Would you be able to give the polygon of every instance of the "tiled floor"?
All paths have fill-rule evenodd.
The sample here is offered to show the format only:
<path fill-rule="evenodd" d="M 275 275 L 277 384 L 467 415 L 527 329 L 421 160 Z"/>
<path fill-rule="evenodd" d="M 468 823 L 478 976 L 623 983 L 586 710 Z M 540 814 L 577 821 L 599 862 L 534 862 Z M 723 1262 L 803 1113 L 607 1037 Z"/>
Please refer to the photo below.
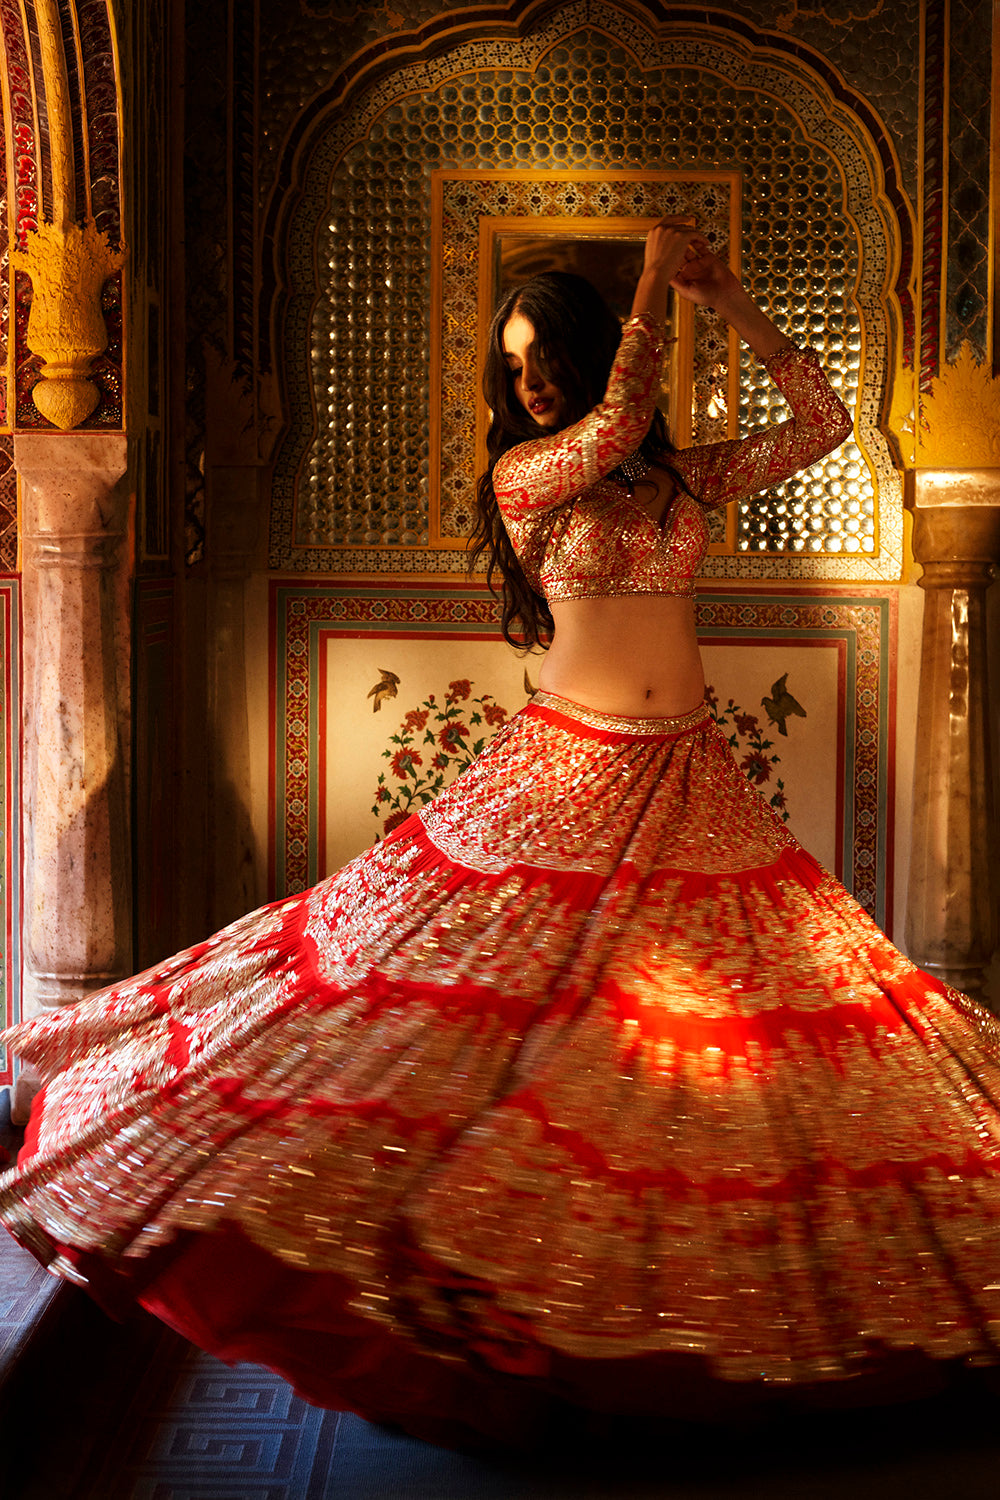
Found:
<path fill-rule="evenodd" d="M 0 1384 L 8 1367 L 16 1362 L 21 1348 L 57 1290 L 59 1284 L 43 1270 L 29 1253 L 16 1244 L 4 1230 L 0 1229 L 0 1341 Z"/>

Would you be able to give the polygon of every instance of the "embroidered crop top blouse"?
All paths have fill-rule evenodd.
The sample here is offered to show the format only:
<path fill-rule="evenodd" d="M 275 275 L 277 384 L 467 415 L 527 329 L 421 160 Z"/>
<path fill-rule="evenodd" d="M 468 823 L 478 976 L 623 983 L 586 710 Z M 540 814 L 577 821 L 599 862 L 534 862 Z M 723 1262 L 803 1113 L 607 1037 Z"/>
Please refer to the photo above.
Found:
<path fill-rule="evenodd" d="M 579 422 L 554 435 L 524 442 L 501 456 L 494 469 L 494 489 L 507 532 L 531 586 L 551 603 L 596 596 L 662 594 L 693 596 L 695 579 L 708 545 L 707 511 L 767 488 L 815 462 L 843 442 L 851 430 L 851 418 L 823 374 L 814 351 L 789 348 L 762 360 L 789 405 L 793 417 L 746 437 L 677 451 L 670 460 L 690 494 L 679 488 L 661 522 L 609 475 L 638 448 L 652 421 L 662 360 L 663 336 L 658 324 L 646 314 L 626 322 L 603 402 Z"/>

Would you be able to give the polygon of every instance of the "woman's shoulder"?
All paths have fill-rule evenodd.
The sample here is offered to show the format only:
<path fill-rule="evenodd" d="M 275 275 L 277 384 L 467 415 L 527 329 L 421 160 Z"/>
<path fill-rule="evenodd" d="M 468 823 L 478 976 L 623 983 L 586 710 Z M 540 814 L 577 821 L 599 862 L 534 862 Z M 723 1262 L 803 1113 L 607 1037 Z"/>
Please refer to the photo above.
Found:
<path fill-rule="evenodd" d="M 516 472 L 520 475 L 522 465 L 530 464 L 531 460 L 539 456 L 539 452 L 546 446 L 546 438 L 523 438 L 512 442 L 500 455 L 496 460 L 491 471 L 495 491 L 499 497 L 506 480 Z"/>

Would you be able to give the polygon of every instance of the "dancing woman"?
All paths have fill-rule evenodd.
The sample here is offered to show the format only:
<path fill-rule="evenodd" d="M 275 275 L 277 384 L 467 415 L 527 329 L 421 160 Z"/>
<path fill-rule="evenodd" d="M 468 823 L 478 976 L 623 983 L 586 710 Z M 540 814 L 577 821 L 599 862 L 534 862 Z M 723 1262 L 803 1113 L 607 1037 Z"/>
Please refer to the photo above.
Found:
<path fill-rule="evenodd" d="M 538 277 L 507 300 L 491 330 L 487 393 L 494 414 L 477 546 L 503 580 L 505 633 L 531 643 L 551 637 L 538 693 L 442 797 L 316 889 L 257 911 L 198 946 L 71 1009 L 14 1027 L 8 1041 L 46 1077 L 19 1166 L 0 1181 L 0 1220 L 57 1273 L 84 1283 L 112 1309 L 135 1299 L 216 1355 L 271 1364 L 311 1400 L 452 1439 L 470 1428 L 516 1439 L 551 1401 L 613 1411 L 714 1412 L 738 1391 L 852 1392 L 951 1360 L 995 1362 L 1000 1338 L 1000 1036 L 988 1013 L 914 968 L 794 840 L 740 773 L 706 708 L 694 627 L 693 582 L 706 546 L 705 510 L 779 481 L 844 440 L 850 422 L 811 354 L 791 347 L 692 228 L 665 219 L 650 234 L 632 316 L 621 331 L 590 288 L 573 278 Z M 725 316 L 767 366 L 791 406 L 792 420 L 739 440 L 675 453 L 655 409 L 668 288 Z"/>

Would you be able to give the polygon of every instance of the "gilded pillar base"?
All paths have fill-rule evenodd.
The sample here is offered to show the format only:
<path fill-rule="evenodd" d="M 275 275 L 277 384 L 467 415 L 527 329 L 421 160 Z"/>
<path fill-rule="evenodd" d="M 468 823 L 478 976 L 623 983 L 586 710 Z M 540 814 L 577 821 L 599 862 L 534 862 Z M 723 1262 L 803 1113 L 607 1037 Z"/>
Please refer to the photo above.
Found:
<path fill-rule="evenodd" d="M 15 435 L 15 462 L 21 483 L 24 626 L 24 829 L 23 1010 L 25 1017 L 73 1002 L 131 972 L 128 807 L 128 561 L 124 548 L 129 512 L 125 486 L 126 442 L 123 433 L 38 433 Z M 38 1080 L 23 1072 L 14 1096 L 15 1119 L 23 1120 Z"/>
<path fill-rule="evenodd" d="M 993 818 L 992 752 L 987 705 L 985 598 L 1000 551 L 1000 470 L 916 470 L 913 475 L 914 552 L 923 569 L 925 600 L 915 771 L 913 844 L 908 891 L 906 942 L 909 956 L 934 976 L 982 1000 L 987 971 L 996 941 L 997 867 Z"/>

